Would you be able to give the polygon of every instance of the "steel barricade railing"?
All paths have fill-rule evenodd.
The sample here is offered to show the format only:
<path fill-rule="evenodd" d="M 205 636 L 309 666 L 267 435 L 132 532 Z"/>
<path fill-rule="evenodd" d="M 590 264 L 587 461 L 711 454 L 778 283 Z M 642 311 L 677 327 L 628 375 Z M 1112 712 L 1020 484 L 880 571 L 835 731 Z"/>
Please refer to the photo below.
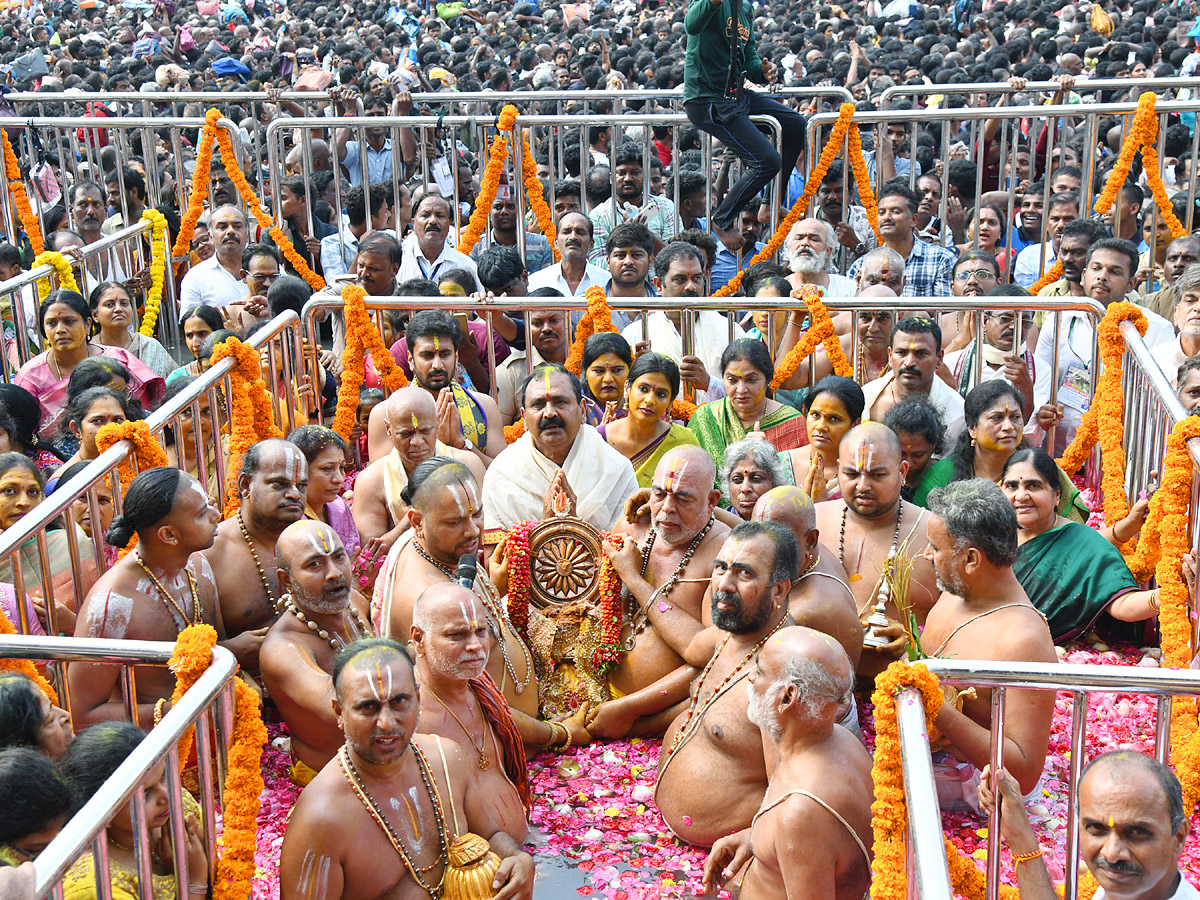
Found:
<path fill-rule="evenodd" d="M 104 192 L 99 146 L 93 136 L 99 132 L 111 133 L 120 160 L 134 156 L 131 134 L 136 137 L 142 147 L 156 147 L 159 134 L 164 131 L 168 134 L 174 166 L 175 207 L 186 210 L 191 180 L 183 168 L 182 132 L 202 129 L 205 123 L 203 118 L 140 117 L 132 116 L 97 118 L 83 116 L 68 117 L 0 117 L 0 127 L 15 135 L 14 149 L 19 149 L 28 165 L 40 155 L 33 136 L 35 131 L 42 146 L 53 147 L 61 162 L 85 160 Z M 160 189 L 162 176 L 157 153 L 142 153 L 146 170 L 146 207 L 161 206 L 166 199 Z M 169 314 L 177 309 L 174 279 L 168 276 L 164 288 L 162 319 L 169 339 L 163 343 L 177 347 L 180 340 L 177 316 Z M 0 186 L 0 200 L 5 208 L 4 223 L 8 235 L 14 236 L 19 228 L 6 178 Z M 239 166 L 245 168 L 237 126 L 227 118 L 221 118 L 217 126 L 230 134 Z M 123 166 L 116 166 L 123 222 L 128 222 L 131 217 L 127 202 Z M 66 210 L 68 226 L 76 230 L 64 182 L 62 202 Z M 46 233 L 44 217 L 48 204 L 34 203 L 42 231 Z M 36 196 L 37 186 L 31 183 L 26 187 L 31 198 Z M 76 133 L 80 128 L 86 133 L 82 141 Z"/>
<path fill-rule="evenodd" d="M 901 691 L 895 698 L 907 812 L 907 869 L 909 877 L 909 896 L 923 900 L 952 900 L 954 895 L 951 886 L 935 782 L 930 757 L 928 730 L 921 695 L 912 689 Z M 924 852 L 916 854 L 917 846 L 924 847 Z"/>
<path fill-rule="evenodd" d="M 21 557 L 26 545 L 36 541 L 29 565 L 39 572 L 50 633 L 59 633 L 55 609 L 55 579 L 49 572 L 50 525 L 63 515 L 66 547 L 57 542 L 60 553 L 65 549 L 71 565 L 60 573 L 60 580 L 69 574 L 70 582 L 59 585 L 61 591 L 69 588 L 77 604 L 86 593 L 83 580 L 89 571 L 79 543 L 87 538 L 75 523 L 72 508 L 75 501 L 87 496 L 92 524 L 101 522 L 95 489 L 106 480 L 111 492 L 115 511 L 120 512 L 122 499 L 116 467 L 130 458 L 132 446 L 122 441 L 87 463 L 86 467 L 0 534 L 0 566 L 7 567 L 12 577 L 5 577 L 1 567 L 0 578 L 13 583 L 20 600 L 29 594 Z M 227 468 L 219 437 L 222 425 L 232 422 L 228 377 L 236 362 L 225 358 L 197 377 L 197 381 L 146 418 L 151 433 L 166 445 L 165 429 L 171 427 L 177 463 L 184 462 L 189 450 L 194 460 L 183 468 L 193 469 L 204 488 L 222 507 L 226 496 Z M 293 385 L 289 391 L 272 391 L 278 423 L 283 421 L 279 393 L 294 393 L 301 356 L 299 318 L 289 310 L 277 316 L 247 342 L 258 351 L 269 350 L 270 362 L 264 369 L 272 384 Z M 93 524 L 90 544 L 98 575 L 107 569 L 100 527 Z M 31 624 L 25 602 L 18 602 L 16 628 L 23 634 L 30 633 Z M 184 449 L 183 417 L 190 417 L 191 438 Z M 208 424 L 210 448 L 204 436 L 204 423 Z M 201 403 L 208 403 L 208 415 L 203 414 Z M 282 357 L 281 366 L 275 362 L 276 352 Z"/>
<path fill-rule="evenodd" d="M 50 278 L 55 288 L 59 287 L 53 268 L 43 265 L 0 283 L 0 299 L 10 295 L 9 305 L 13 311 L 16 336 L 15 347 L 0 346 L 3 359 L 23 364 L 36 354 L 44 340 L 39 328 L 36 282 L 44 278 Z M 114 252 L 122 254 L 127 261 L 144 257 L 141 237 L 150 233 L 150 222 L 139 221 L 91 243 L 72 249 L 70 256 L 82 258 L 83 264 L 77 266 L 77 282 L 85 301 L 90 295 L 93 285 L 107 279 L 90 276 L 87 264 L 102 255 L 107 256 L 111 267 Z M 168 296 L 173 294 L 173 285 L 164 285 L 164 315 Z M 4 380 L 10 380 L 11 372 L 5 367 Z M 0 334 L 0 345 L 4 344 L 4 338 Z M 148 264 L 148 256 L 140 261 Z M 129 275 L 133 274 L 134 268 L 131 264 Z M 136 329 L 136 322 L 129 327 Z"/>
<path fill-rule="evenodd" d="M 203 828 L 210 868 L 203 880 L 212 880 L 216 858 L 217 801 L 212 768 L 215 755 L 218 771 L 224 771 L 228 740 L 231 733 L 232 683 L 239 668 L 233 653 L 218 646 L 207 669 L 143 740 L 34 860 L 35 898 L 62 898 L 61 880 L 69 867 L 90 849 L 98 898 L 112 898 L 105 828 L 127 802 L 130 807 L 141 896 L 150 900 L 152 853 L 140 784 L 156 766 L 165 761 L 177 896 L 187 896 L 189 883 L 178 741 L 189 728 L 194 727 Z M 138 722 L 132 703 L 135 695 L 133 667 L 147 665 L 166 666 L 175 647 L 174 643 L 118 640 L 0 636 L 0 658 L 98 663 L 122 666 L 121 685 L 129 721 Z"/>
<path fill-rule="evenodd" d="M 950 127 L 961 125 L 968 129 L 967 158 L 975 164 L 975 206 L 983 203 L 988 193 L 1007 193 L 1006 199 L 993 198 L 1002 205 L 1002 238 L 993 250 L 1007 252 L 1010 278 L 1016 263 L 1012 252 L 1017 210 L 1015 188 L 1023 179 L 1033 181 L 1036 173 L 1043 183 L 1043 219 L 1049 214 L 1051 176 L 1075 149 L 1068 136 L 1082 131 L 1084 152 L 1076 161 L 1082 170 L 1077 207 L 1079 215 L 1086 216 L 1095 196 L 1091 186 L 1097 169 L 1096 155 L 1089 151 L 1100 143 L 1099 124 L 1103 118 L 1116 117 L 1122 129 L 1128 128 L 1138 103 L 1125 101 L 1117 103 L 965 107 L 949 109 L 885 109 L 856 113 L 854 122 L 876 130 L 876 147 L 889 138 L 879 133 L 881 125 L 905 125 L 909 146 L 909 185 L 915 189 L 917 178 L 915 161 L 918 125 L 939 125 L 942 159 L 949 159 L 950 144 L 960 133 Z M 809 118 L 806 159 L 813 160 L 837 116 L 832 113 L 818 113 Z M 936 214 L 941 223 L 936 243 L 962 242 L 948 233 L 949 165 L 943 165 L 940 177 L 940 205 Z M 1154 108 L 1159 117 L 1160 135 L 1165 133 L 1168 115 L 1200 112 L 1200 100 L 1162 101 Z M 979 158 L 982 149 L 996 150 L 996 184 L 984 186 L 984 166 Z M 1188 213 L 1183 218 L 1189 230 L 1195 225 L 1196 190 L 1195 179 L 1188 179 Z M 982 132 L 989 120 L 995 120 L 997 133 L 984 144 Z M 1036 272 L 1045 271 L 1048 261 L 1044 236 Z M 1200 157 L 1200 129 L 1190 141 L 1193 158 Z M 874 186 L 877 193 L 884 179 L 881 166 L 877 165 Z M 1017 151 L 1018 143 L 1029 156 L 1023 172 Z M 978 236 L 963 235 L 968 245 L 978 248 Z M 1158 153 L 1159 175 L 1165 171 L 1165 153 Z M 1022 136 L 1019 129 L 1028 121 L 1032 127 L 1029 137 Z M 849 192 L 843 199 L 842 220 L 846 219 Z M 1161 217 L 1156 207 L 1150 221 L 1156 226 Z M 1132 223 L 1114 221 L 1114 226 L 1124 229 Z M 1069 133 L 1068 122 L 1081 123 Z M 970 198 L 963 199 L 964 208 L 971 206 Z"/>
<path fill-rule="evenodd" d="M 348 132 L 347 142 L 362 147 L 367 145 L 366 129 L 389 129 L 391 177 L 393 197 L 393 209 L 401 206 L 400 184 L 405 180 L 395 173 L 408 173 L 402 146 L 406 134 L 411 136 L 416 161 L 421 164 L 423 180 L 428 184 L 435 180 L 431 175 L 430 149 L 439 149 L 444 153 L 452 187 L 446 197 L 454 212 L 460 209 L 459 155 L 438 144 L 437 133 L 444 128 L 472 132 L 477 145 L 485 144 L 499 117 L 490 114 L 483 116 L 452 115 L 442 116 L 346 116 L 334 120 L 311 118 L 276 119 L 266 129 L 268 168 L 272 173 L 285 171 L 281 137 L 291 131 L 323 127 Z M 621 127 L 682 126 L 689 121 L 684 113 L 625 114 L 589 114 L 584 121 L 587 126 L 612 125 L 617 131 L 612 147 L 619 142 Z M 581 124 L 579 115 L 521 115 L 517 120 L 517 129 L 548 127 L 554 129 Z M 517 250 L 524 256 L 525 232 L 525 199 L 523 190 L 514 187 L 517 211 Z M 650 161 L 654 152 L 650 141 L 643 142 L 643 202 L 650 197 Z M 769 129 L 777 146 L 782 146 L 782 126 L 771 116 L 752 116 L 752 121 Z M 774 197 L 785 198 L 792 165 L 784 165 L 774 182 Z M 356 173 L 362 184 L 370 184 L 368 157 L 360 151 Z M 279 178 L 271 178 L 271 197 L 275 210 L 281 207 Z M 308 179 L 304 181 L 311 234 L 314 201 Z M 677 180 L 668 197 L 677 210 L 672 229 L 678 227 L 679 190 Z M 333 180 L 335 206 L 344 208 L 340 179 Z M 780 203 L 772 201 L 770 227 L 773 233 L 778 224 Z M 610 201 L 616 196 L 616 165 L 610 165 Z M 306 172 L 312 172 L 311 150 L 304 148 L 302 160 Z M 712 162 L 711 136 L 705 135 L 705 160 Z M 706 188 L 706 209 L 714 206 L 711 180 Z M 522 186 L 521 174 L 513 171 L 508 178 L 509 185 Z M 586 131 L 580 131 L 581 161 L 587 152 Z M 561 152 L 554 152 L 555 141 L 551 141 L 551 165 L 561 161 Z M 519 159 L 524 150 L 518 133 L 513 143 Z M 549 205 L 554 206 L 554 178 L 549 185 Z M 364 218 L 370 220 L 369 198 L 364 196 Z M 333 134 L 331 151 L 338 159 L 337 134 Z M 506 169 L 511 169 L 511 160 L 505 160 Z M 588 168 L 581 163 L 581 176 Z"/>
<path fill-rule="evenodd" d="M 891 85 L 879 95 L 878 106 L 880 110 L 892 110 L 892 103 L 899 98 L 977 94 L 1002 95 L 1035 91 L 1048 92 L 1057 92 L 1061 86 L 1055 81 L 1029 82 L 1018 92 L 1009 82 L 986 82 L 962 84 L 921 85 Z M 1123 78 L 1076 80 L 1071 90 L 1076 93 L 1088 93 L 1102 91 L 1148 90 L 1157 91 L 1180 89 L 1196 89 L 1198 85 L 1195 77 L 1175 77 L 1159 78 L 1150 77 L 1141 79 Z"/>
<path fill-rule="evenodd" d="M 1076 898 L 1079 865 L 1076 793 L 1085 760 L 1088 704 L 1092 693 L 1142 694 L 1156 697 L 1155 756 L 1161 762 L 1168 762 L 1172 696 L 1200 697 L 1200 671 L 1188 669 L 1164 669 L 1140 667 L 1034 663 L 1004 660 L 972 660 L 927 658 L 921 662 L 945 684 L 991 689 L 991 765 L 993 773 L 1003 766 L 1003 740 L 994 737 L 1004 735 L 1005 693 L 1010 689 L 1063 691 L 1072 693 L 1071 761 L 1066 802 L 1067 817 L 1066 900 Z M 990 814 L 988 824 L 987 897 L 997 899 L 999 882 L 1000 812 L 998 808 Z M 913 832 L 917 860 L 922 854 L 939 852 L 933 845 L 941 846 L 944 860 L 944 839 L 939 830 L 935 843 L 927 833 Z M 904 766 L 932 766 L 927 751 L 923 757 L 904 761 Z M 917 747 L 901 742 L 902 756 L 916 752 Z M 901 693 L 917 696 L 914 688 Z"/>
<path fill-rule="evenodd" d="M 824 305 L 833 312 L 890 311 L 897 317 L 931 311 L 981 314 L 985 311 L 1079 313 L 1089 318 L 1093 331 L 1104 314 L 1104 307 L 1094 300 L 1070 297 L 978 297 L 824 298 Z M 492 316 L 496 314 L 525 314 L 537 310 L 584 311 L 587 305 L 584 296 L 559 298 L 501 297 L 483 304 L 461 297 L 367 297 L 364 302 L 368 311 L 397 310 L 416 312 L 429 309 L 478 313 L 488 326 L 487 362 L 494 397 L 496 390 Z M 697 312 L 706 311 L 737 313 L 745 310 L 784 311 L 799 309 L 794 298 L 762 297 L 720 297 L 686 298 L 654 297 L 634 298 L 608 297 L 609 309 L 636 314 L 658 311 L 683 313 L 679 329 L 685 355 L 693 352 Z M 341 310 L 343 303 L 339 295 L 317 294 L 301 310 L 303 332 L 310 351 L 305 364 L 311 378 L 318 370 L 317 317 Z M 1051 374 L 1058 372 L 1060 316 L 1054 315 L 1039 339 L 1053 339 Z M 1091 377 L 1089 396 L 1094 395 L 1098 368 L 1098 347 L 1093 346 L 1089 370 Z M 975 331 L 977 378 L 982 364 L 983 327 L 979 323 Z M 773 353 L 777 343 L 773 318 L 769 319 L 767 342 Z M 1097 482 L 1096 453 L 1088 464 L 1087 482 Z M 1017 315 L 1014 327 L 1014 347 L 1023 342 L 1021 320 Z M 1052 377 L 1049 403 L 1057 403 L 1058 379 Z M 851 363 L 857 363 L 858 341 L 851 341 Z M 734 316 L 728 317 L 730 342 L 735 338 Z M 648 339 L 646 317 L 641 315 L 643 341 Z M 1055 439 L 1055 429 L 1050 430 L 1049 441 Z"/>

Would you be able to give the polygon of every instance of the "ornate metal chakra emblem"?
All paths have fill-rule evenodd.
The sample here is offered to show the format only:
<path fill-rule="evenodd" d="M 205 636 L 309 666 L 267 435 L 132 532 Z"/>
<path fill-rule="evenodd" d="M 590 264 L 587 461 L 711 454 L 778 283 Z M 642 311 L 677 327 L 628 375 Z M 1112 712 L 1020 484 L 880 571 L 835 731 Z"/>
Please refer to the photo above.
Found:
<path fill-rule="evenodd" d="M 587 522 L 572 516 L 558 515 L 539 524 L 529 533 L 530 573 L 530 602 L 538 609 L 563 606 L 583 601 L 591 601 L 598 593 L 602 540 L 600 532 Z"/>

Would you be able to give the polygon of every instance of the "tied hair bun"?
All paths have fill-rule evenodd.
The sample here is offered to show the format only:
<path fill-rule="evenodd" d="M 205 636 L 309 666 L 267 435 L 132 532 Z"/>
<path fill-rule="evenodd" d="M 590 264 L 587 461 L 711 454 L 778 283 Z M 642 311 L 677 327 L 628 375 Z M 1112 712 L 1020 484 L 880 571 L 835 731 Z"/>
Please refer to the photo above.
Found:
<path fill-rule="evenodd" d="M 134 527 L 126 521 L 124 514 L 115 516 L 105 533 L 105 540 L 112 547 L 125 548 L 135 533 Z"/>

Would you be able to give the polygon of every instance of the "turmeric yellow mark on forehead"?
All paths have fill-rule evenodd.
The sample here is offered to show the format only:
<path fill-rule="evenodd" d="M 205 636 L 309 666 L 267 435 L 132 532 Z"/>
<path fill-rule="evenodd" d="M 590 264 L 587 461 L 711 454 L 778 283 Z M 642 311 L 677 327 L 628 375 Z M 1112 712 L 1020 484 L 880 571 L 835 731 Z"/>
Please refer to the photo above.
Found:
<path fill-rule="evenodd" d="M 438 335 L 435 334 L 433 337 L 433 343 L 435 352 L 440 352 L 440 343 Z"/>
<path fill-rule="evenodd" d="M 548 395 L 552 389 L 551 378 L 552 370 L 547 367 L 543 372 L 543 379 L 544 389 Z"/>
<path fill-rule="evenodd" d="M 415 413 L 411 413 L 411 423 L 413 428 L 417 429 L 419 426 L 418 418 Z"/>

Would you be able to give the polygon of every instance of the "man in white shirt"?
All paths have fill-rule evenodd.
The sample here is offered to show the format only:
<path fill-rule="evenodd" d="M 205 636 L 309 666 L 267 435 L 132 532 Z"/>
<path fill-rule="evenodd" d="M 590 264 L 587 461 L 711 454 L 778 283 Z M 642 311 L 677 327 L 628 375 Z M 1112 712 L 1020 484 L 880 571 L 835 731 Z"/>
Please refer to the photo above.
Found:
<path fill-rule="evenodd" d="M 413 234 L 404 240 L 404 254 L 397 280 L 424 279 L 437 283 L 440 275 L 452 269 L 459 268 L 469 270 L 476 281 L 476 290 L 483 291 L 478 279 L 476 263 L 468 256 L 449 246 L 447 240 L 450 227 L 450 211 L 449 202 L 439 194 L 426 193 L 414 207 L 412 220 Z"/>
<path fill-rule="evenodd" d="M 576 211 L 568 211 L 559 216 L 556 223 L 556 238 L 555 245 L 561 261 L 529 274 L 529 290 L 545 287 L 558 289 L 565 297 L 584 296 L 589 287 L 596 286 L 607 288 L 611 277 L 608 271 L 589 262 L 588 258 L 593 248 L 593 225 L 586 214 Z"/>
<path fill-rule="evenodd" d="M 721 371 L 721 355 L 730 342 L 729 320 L 717 310 L 704 310 L 697 313 L 693 335 L 693 353 L 685 356 L 681 330 L 683 310 L 667 311 L 652 311 L 646 316 L 645 327 L 649 349 L 667 356 L 679 363 L 682 378 L 695 386 L 698 392 L 717 391 L 706 396 L 708 400 L 718 399 L 725 394 L 718 386 L 721 379 L 712 375 Z M 664 298 L 698 298 L 704 294 L 704 257 L 699 249 L 684 241 L 671 241 L 654 258 L 655 286 Z M 632 347 L 643 342 L 642 321 L 634 321 L 621 333 Z M 734 323 L 733 339 L 745 337 L 741 327 Z M 696 402 L 705 402 L 706 397 L 698 397 Z"/>
<path fill-rule="evenodd" d="M 656 251 L 678 230 L 678 218 L 673 202 L 664 196 L 654 196 L 644 190 L 644 176 L 642 164 L 642 148 L 634 144 L 624 144 L 617 148 L 615 156 L 615 174 L 616 184 L 614 196 L 590 211 L 590 216 L 594 229 L 593 236 L 595 245 L 592 254 L 592 262 L 599 262 L 607 258 L 607 243 L 609 235 L 618 225 L 627 222 L 641 222 L 651 231 Z"/>
<path fill-rule="evenodd" d="M 1200 894 L 1181 874 L 1178 863 L 1190 829 L 1179 780 L 1169 768 L 1149 756 L 1130 750 L 1115 750 L 1096 757 L 1083 770 L 1077 791 L 1079 852 L 1099 886 L 1093 899 L 1150 900 L 1196 900 Z M 1020 900 L 1053 900 L 1057 895 L 1043 859 L 1035 855 L 1039 847 L 1015 779 L 1002 769 L 999 773 L 999 797 L 990 790 L 990 770 L 983 770 L 979 798 L 986 813 L 998 800 L 1002 807 L 1002 833 L 1014 858 L 1023 858 L 1024 864 L 1016 866 Z"/>
<path fill-rule="evenodd" d="M 1054 368 L 1053 319 L 1048 317 L 1040 335 L 1034 358 L 1038 377 L 1034 387 L 1034 407 L 1039 409 L 1050 402 L 1052 386 L 1057 389 L 1056 403 L 1063 407 L 1063 420 L 1056 433 L 1055 452 L 1060 451 L 1073 436 L 1091 400 L 1090 366 L 1097 338 L 1090 316 L 1080 312 L 1061 313 L 1057 353 L 1057 372 Z M 1091 245 L 1083 271 L 1083 286 L 1086 295 L 1107 307 L 1113 302 L 1124 299 L 1137 269 L 1138 255 L 1136 245 L 1122 239 L 1106 238 Z M 1173 340 L 1174 330 L 1169 322 L 1149 310 L 1143 310 L 1149 322 L 1144 342 L 1151 348 Z"/>
<path fill-rule="evenodd" d="M 1044 272 L 1051 270 L 1056 260 L 1064 228 L 1068 223 L 1079 219 L 1078 193 L 1064 193 L 1052 194 L 1048 214 L 1046 218 L 1046 231 L 1049 241 L 1043 244 L 1039 243 L 1032 244 L 1019 252 L 1013 270 L 1014 282 L 1029 290 Z"/>
<path fill-rule="evenodd" d="M 1174 323 L 1180 333 L 1172 340 L 1156 346 L 1151 345 L 1151 353 L 1171 383 L 1175 382 L 1179 368 L 1187 359 L 1200 354 L 1200 264 L 1194 264 L 1184 271 L 1175 281 L 1174 287 L 1179 298 L 1173 311 Z"/>
<path fill-rule="evenodd" d="M 184 276 L 180 292 L 181 321 L 187 318 L 188 311 L 202 304 L 220 308 L 246 297 L 246 286 L 243 280 L 242 256 L 248 242 L 248 224 L 244 213 L 234 205 L 219 206 L 211 215 L 209 230 L 215 250 L 214 256 L 193 266 Z"/>

